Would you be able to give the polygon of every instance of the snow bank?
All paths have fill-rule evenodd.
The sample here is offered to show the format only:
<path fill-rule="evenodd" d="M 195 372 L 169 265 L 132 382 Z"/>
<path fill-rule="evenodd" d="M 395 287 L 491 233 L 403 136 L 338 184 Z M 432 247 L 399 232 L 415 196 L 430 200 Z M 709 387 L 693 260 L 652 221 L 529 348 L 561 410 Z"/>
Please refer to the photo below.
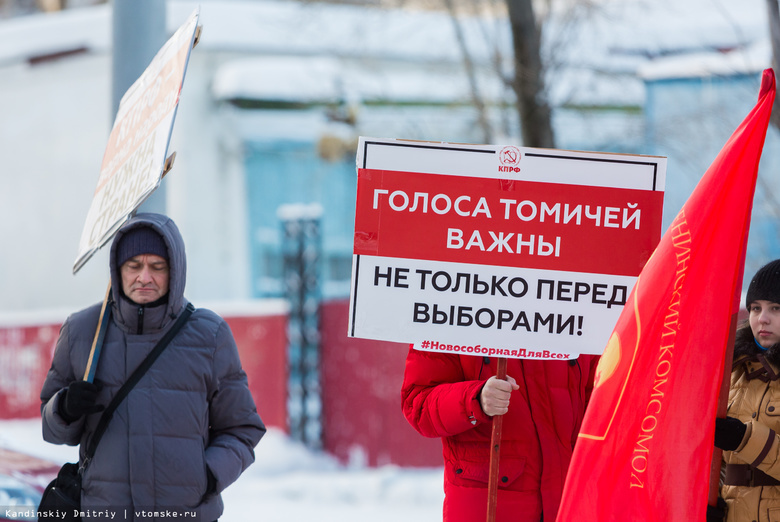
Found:
<path fill-rule="evenodd" d="M 313 452 L 288 438 L 282 431 L 271 428 L 256 448 L 256 462 L 223 495 L 226 509 L 219 522 L 287 522 L 291 520 L 316 520 L 320 522 L 361 522 L 368 520 L 375 522 L 428 522 L 441 519 L 443 469 L 408 469 L 391 466 L 372 468 L 342 466 L 333 458 L 326 454 Z M 60 463 L 76 460 L 77 448 L 49 444 L 42 440 L 40 420 L 0 421 L 0 446 L 25 452 Z"/>

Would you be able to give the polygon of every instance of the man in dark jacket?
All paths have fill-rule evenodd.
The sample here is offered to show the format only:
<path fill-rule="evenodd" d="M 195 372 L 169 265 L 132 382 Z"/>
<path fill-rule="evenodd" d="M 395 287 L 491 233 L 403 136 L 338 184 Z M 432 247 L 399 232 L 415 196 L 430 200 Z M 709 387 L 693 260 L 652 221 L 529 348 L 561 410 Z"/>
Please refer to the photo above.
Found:
<path fill-rule="evenodd" d="M 107 510 L 131 520 L 150 520 L 147 512 L 167 508 L 196 514 L 199 521 L 215 521 L 224 511 L 220 492 L 236 480 L 254 460 L 254 448 L 266 431 L 248 388 L 233 336 L 226 322 L 211 310 L 197 309 L 114 413 L 92 459 L 83 471 L 82 508 L 86 510 Z M 86 446 L 94 432 L 102 410 L 185 309 L 186 258 L 183 240 L 173 220 L 158 214 L 140 214 L 125 223 L 116 234 L 110 250 L 111 316 L 93 384 L 82 380 L 99 318 L 100 303 L 69 316 L 62 326 L 50 368 L 41 391 L 43 436 L 47 442 L 80 446 L 80 463 L 83 467 Z"/>

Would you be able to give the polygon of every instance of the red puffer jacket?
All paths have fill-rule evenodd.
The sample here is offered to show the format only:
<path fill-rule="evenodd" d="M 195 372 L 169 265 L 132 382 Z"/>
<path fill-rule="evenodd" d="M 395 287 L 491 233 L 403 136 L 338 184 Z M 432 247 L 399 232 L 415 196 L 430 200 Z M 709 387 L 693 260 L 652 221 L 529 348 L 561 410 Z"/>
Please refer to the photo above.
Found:
<path fill-rule="evenodd" d="M 539 522 L 544 514 L 544 520 L 552 521 L 556 518 L 568 466 L 593 383 L 598 356 L 582 355 L 575 361 L 508 360 L 508 375 L 516 379 L 520 389 L 512 393 L 508 414 L 504 415 L 499 471 L 499 485 L 496 522 Z M 477 397 L 487 379 L 497 373 L 497 358 L 424 352 L 411 349 L 407 357 L 402 393 L 403 412 L 410 424 L 425 437 L 442 437 L 444 461 L 444 522 L 470 522 L 486 519 L 492 418 L 482 412 Z"/>

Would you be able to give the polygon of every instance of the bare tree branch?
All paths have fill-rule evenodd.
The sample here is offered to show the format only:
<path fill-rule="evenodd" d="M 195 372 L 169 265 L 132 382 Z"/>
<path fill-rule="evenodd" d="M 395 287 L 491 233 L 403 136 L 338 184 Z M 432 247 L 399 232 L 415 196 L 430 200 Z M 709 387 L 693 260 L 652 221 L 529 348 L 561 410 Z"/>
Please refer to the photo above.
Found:
<path fill-rule="evenodd" d="M 447 9 L 450 15 L 458 44 L 461 50 L 465 71 L 469 84 L 472 101 L 477 111 L 478 123 L 483 133 L 483 142 L 488 144 L 493 142 L 493 131 L 487 116 L 485 104 L 480 94 L 477 82 L 475 68 L 467 45 L 465 39 L 461 25 L 456 12 L 453 0 L 444 0 Z"/>
<path fill-rule="evenodd" d="M 544 81 L 544 69 L 541 56 L 541 32 L 536 20 L 532 0 L 507 0 L 507 4 L 513 42 L 515 69 L 513 86 L 517 99 L 523 144 L 530 147 L 555 148 L 551 117 L 551 109 L 546 97 Z"/>

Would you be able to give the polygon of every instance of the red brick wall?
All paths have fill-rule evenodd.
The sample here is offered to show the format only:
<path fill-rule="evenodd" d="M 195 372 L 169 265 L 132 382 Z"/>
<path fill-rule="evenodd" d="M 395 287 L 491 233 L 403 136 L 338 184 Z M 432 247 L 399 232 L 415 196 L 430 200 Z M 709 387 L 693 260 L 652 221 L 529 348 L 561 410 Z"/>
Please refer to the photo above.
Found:
<path fill-rule="evenodd" d="M 358 453 L 366 464 L 373 466 L 391 463 L 402 466 L 440 466 L 442 462 L 440 440 L 423 438 L 409 426 L 401 412 L 400 395 L 407 346 L 402 344 L 347 338 L 348 300 L 324 302 L 321 309 L 322 339 L 321 337 L 324 449 L 346 463 Z M 246 315 L 222 313 L 232 330 L 258 411 L 267 425 L 287 430 L 287 316 L 283 312 L 264 315 Z M 40 414 L 39 394 L 50 363 L 60 326 L 59 321 L 29 326 L 0 326 L 0 419 L 34 418 Z"/>
<path fill-rule="evenodd" d="M 261 417 L 267 426 L 273 426 L 287 431 L 287 315 L 270 315 L 269 316 L 225 317 L 232 331 L 238 347 L 243 368 L 247 374 L 249 387 Z"/>
<path fill-rule="evenodd" d="M 0 327 L 0 419 L 30 418 L 40 416 L 40 393 L 44 379 L 49 368 L 54 347 L 61 325 L 57 322 L 38 325 Z"/>
<path fill-rule="evenodd" d="M 286 336 L 287 318 L 285 313 L 248 316 L 225 316 L 236 340 L 243 366 L 248 376 L 249 386 L 262 418 L 267 425 L 286 429 L 286 395 L 287 377 Z M 49 367 L 61 324 L 55 322 L 46 324 L 23 326 L 0 326 L 0 419 L 14 419 L 33 418 L 40 415 L 40 391 Z"/>
<path fill-rule="evenodd" d="M 400 393 L 408 345 L 347 337 L 349 300 L 324 302 L 321 308 L 322 337 L 321 342 L 322 364 L 321 369 L 324 411 L 323 433 L 325 450 L 347 463 L 354 448 L 360 448 L 368 465 L 396 464 L 402 466 L 439 466 L 443 465 L 440 439 L 425 438 L 412 429 L 402 414 Z"/>

